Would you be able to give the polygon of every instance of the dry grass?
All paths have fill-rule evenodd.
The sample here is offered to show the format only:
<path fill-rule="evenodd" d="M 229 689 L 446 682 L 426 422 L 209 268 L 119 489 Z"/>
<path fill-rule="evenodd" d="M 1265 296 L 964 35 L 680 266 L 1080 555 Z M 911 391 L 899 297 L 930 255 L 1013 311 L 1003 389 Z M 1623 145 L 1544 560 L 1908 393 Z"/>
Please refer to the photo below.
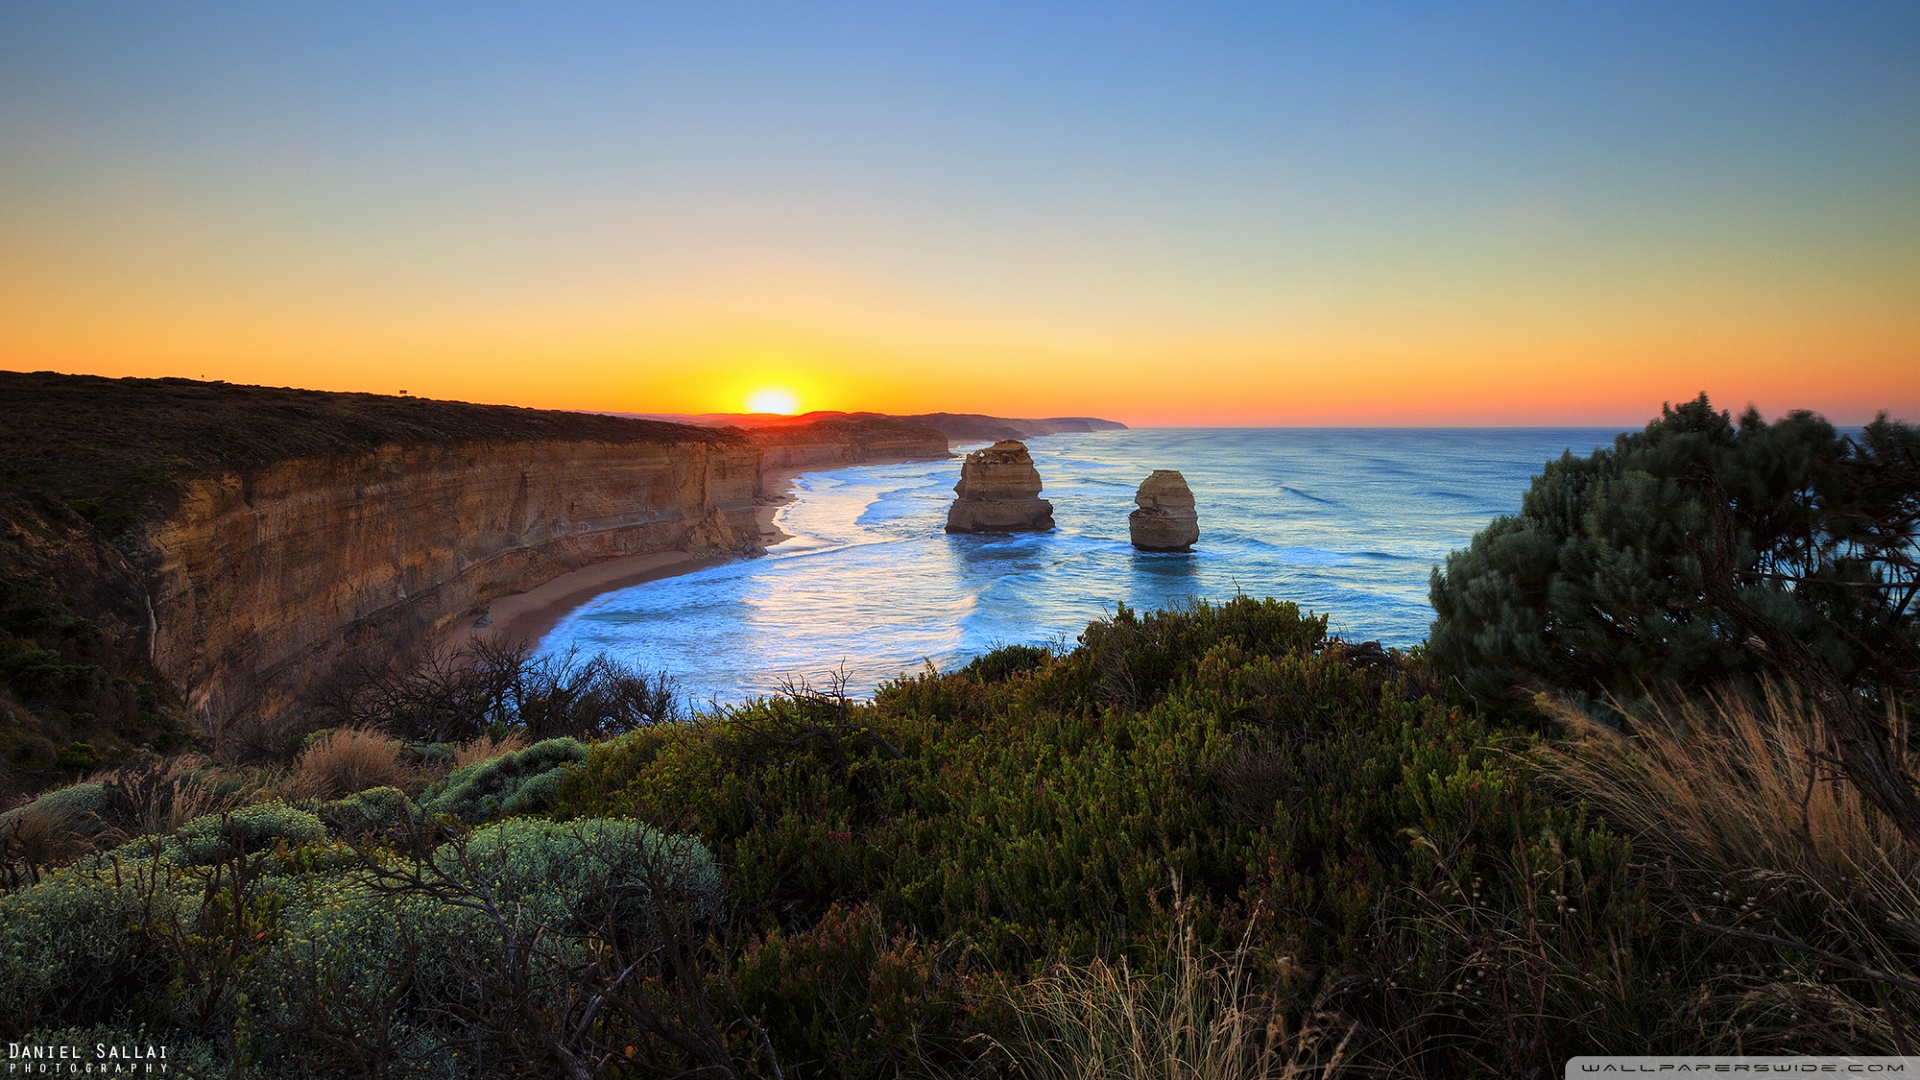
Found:
<path fill-rule="evenodd" d="M 1660 837 L 1662 847 L 1700 871 L 1723 873 L 1758 867 L 1816 878 L 1887 872 L 1911 878 L 1920 860 L 1844 778 L 1828 749 L 1827 730 L 1817 713 L 1794 693 L 1773 687 L 1758 701 L 1736 698 L 1659 709 L 1637 721 L 1634 735 L 1626 738 L 1567 705 L 1549 707 L 1575 737 L 1549 756 L 1554 769 L 1604 805 L 1615 819 L 1641 833 Z M 1908 726 L 1897 712 L 1888 720 L 1903 757 Z"/>
<path fill-rule="evenodd" d="M 67 861 L 92 849 L 90 824 L 80 820 L 78 814 L 36 802 L 21 808 L 0 824 L 0 889 L 10 889 L 38 880 L 41 869 Z"/>
<path fill-rule="evenodd" d="M 413 776 L 401 759 L 404 746 L 397 740 L 379 732 L 358 728 L 340 728 L 326 733 L 300 755 L 284 785 L 284 794 L 294 798 L 334 799 L 379 786 L 406 787 Z"/>
<path fill-rule="evenodd" d="M 1543 752 L 1543 764 L 1633 834 L 1637 849 L 1672 876 L 1667 902 L 1675 916 L 1768 958 L 1764 976 L 1755 969 L 1724 979 L 1722 1011 L 1730 1030 L 1805 1029 L 1811 1014 L 1850 1029 L 1851 1047 L 1877 1046 L 1896 1053 L 1920 1053 L 1911 1032 L 1920 1031 L 1920 855 L 1844 778 L 1829 748 L 1826 724 L 1805 699 L 1776 686 L 1757 700 L 1734 698 L 1658 709 L 1636 718 L 1634 734 L 1624 737 L 1569 706 L 1549 707 L 1573 737 Z M 1887 718 L 1896 749 L 1905 761 L 1908 724 L 1897 710 Z"/>
<path fill-rule="evenodd" d="M 526 742 L 523 732 L 516 730 L 500 737 L 484 734 L 476 737 L 461 746 L 453 758 L 453 768 L 456 769 L 525 748 Z"/>
<path fill-rule="evenodd" d="M 164 835 L 197 818 L 230 810 L 244 801 L 244 793 L 231 784 L 222 785 L 216 780 L 212 764 L 198 755 L 181 755 L 158 765 L 122 769 L 97 777 L 116 793 L 118 829 L 121 836 Z"/>
<path fill-rule="evenodd" d="M 1004 1059 L 1016 1076 L 1037 1080 L 1270 1080 L 1336 1075 L 1346 1059 L 1348 1031 L 1290 1026 L 1284 1014 L 1252 986 L 1245 943 L 1229 955 L 1198 947 L 1191 919 L 1184 908 L 1168 943 L 1163 970 L 1149 975 L 1132 972 L 1126 964 L 1097 961 L 1083 966 L 1058 968 L 1021 988 L 1014 1003 L 1021 1035 L 991 1044 L 993 1054 Z"/>

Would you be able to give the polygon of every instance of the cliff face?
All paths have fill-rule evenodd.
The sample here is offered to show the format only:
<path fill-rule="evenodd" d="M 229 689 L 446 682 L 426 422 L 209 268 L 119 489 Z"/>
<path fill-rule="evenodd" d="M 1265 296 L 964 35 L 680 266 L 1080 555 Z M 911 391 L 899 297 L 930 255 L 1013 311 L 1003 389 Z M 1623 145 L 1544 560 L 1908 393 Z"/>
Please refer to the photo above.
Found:
<path fill-rule="evenodd" d="M 949 457 L 948 439 L 937 430 L 885 417 L 857 417 L 830 417 L 799 424 L 762 426 L 746 430 L 744 435 L 761 451 L 762 496 L 775 496 L 783 490 L 783 473 L 853 464 Z"/>
<path fill-rule="evenodd" d="M 171 514 L 145 532 L 155 625 L 153 659 L 177 682 L 192 712 L 216 726 L 246 711 L 271 717 L 352 670 L 422 646 L 483 603 L 606 557 L 675 549 L 751 549 L 757 451 L 740 441 L 614 442 L 546 440 L 386 447 L 350 456 L 282 461 L 253 470 L 187 479 Z"/>

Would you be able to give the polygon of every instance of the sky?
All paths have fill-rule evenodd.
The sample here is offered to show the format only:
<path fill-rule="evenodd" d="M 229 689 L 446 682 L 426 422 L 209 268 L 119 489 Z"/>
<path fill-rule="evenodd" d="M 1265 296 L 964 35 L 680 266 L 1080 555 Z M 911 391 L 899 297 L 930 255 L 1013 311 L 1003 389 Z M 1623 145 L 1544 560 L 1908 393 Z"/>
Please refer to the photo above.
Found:
<path fill-rule="evenodd" d="M 1530 3 L 650 4 L 6 2 L 0 5 L 0 368 L 207 379 L 604 411 L 738 412 L 752 395 L 784 390 L 799 409 L 1101 416 L 1141 425 L 1633 424 L 1705 390 L 1720 407 L 1920 420 L 1920 3 Z"/>

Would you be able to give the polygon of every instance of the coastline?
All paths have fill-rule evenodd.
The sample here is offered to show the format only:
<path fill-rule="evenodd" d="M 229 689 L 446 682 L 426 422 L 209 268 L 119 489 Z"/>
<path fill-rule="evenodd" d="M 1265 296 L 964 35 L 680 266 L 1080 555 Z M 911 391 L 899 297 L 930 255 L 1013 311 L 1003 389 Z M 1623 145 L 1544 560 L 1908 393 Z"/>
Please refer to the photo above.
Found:
<path fill-rule="evenodd" d="M 536 643 L 554 628 L 564 616 L 599 595 L 636 585 L 692 572 L 731 561 L 736 556 L 697 556 L 683 551 L 673 550 L 624 556 L 582 567 L 525 591 L 496 598 L 486 605 L 486 626 L 469 619 L 447 631 L 440 640 L 442 650 L 457 651 L 475 643 L 500 641 Z M 795 500 L 791 485 L 806 469 L 790 468 L 769 471 L 762 484 L 780 493 L 755 497 L 756 543 L 764 549 L 794 538 L 776 525 L 777 510 Z"/>

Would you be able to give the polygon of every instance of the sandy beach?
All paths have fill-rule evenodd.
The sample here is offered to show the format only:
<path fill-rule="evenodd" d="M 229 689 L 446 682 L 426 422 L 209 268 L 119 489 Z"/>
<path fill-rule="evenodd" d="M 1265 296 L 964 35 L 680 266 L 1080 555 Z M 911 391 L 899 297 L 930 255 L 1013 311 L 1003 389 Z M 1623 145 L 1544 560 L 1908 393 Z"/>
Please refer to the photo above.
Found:
<path fill-rule="evenodd" d="M 500 597 L 488 603 L 484 626 L 470 619 L 448 631 L 441 647 L 457 650 L 477 641 L 537 641 L 546 635 L 568 612 L 604 593 L 725 563 L 729 557 L 699 557 L 680 551 L 664 551 L 627 556 L 597 563 L 563 575 L 528 591 Z M 775 524 L 778 509 L 794 500 L 790 485 L 803 469 L 769 471 L 766 484 L 781 493 L 756 499 L 755 514 L 760 547 L 770 547 L 792 537 Z"/>

